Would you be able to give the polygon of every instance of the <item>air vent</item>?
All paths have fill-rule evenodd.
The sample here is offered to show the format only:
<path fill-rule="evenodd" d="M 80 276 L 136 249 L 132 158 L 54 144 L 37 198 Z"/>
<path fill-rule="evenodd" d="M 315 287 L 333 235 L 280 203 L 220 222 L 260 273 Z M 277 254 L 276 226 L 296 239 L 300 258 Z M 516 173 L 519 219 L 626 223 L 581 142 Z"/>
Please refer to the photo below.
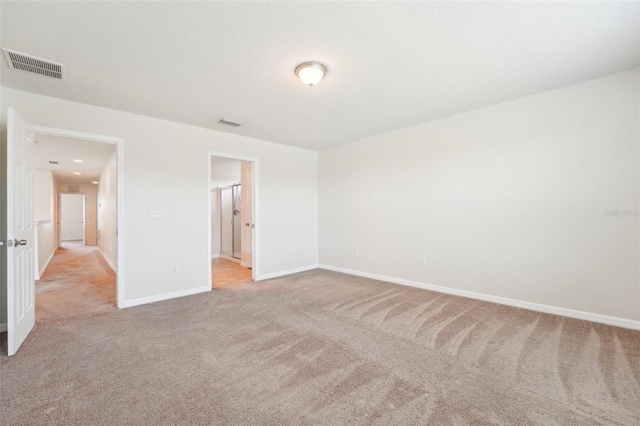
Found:
<path fill-rule="evenodd" d="M 238 120 L 233 119 L 225 117 L 222 117 L 218 122 L 222 124 L 230 125 L 231 126 L 238 127 L 244 124 L 244 123 Z"/>
<path fill-rule="evenodd" d="M 79 186 L 70 186 L 72 185 L 68 186 L 68 192 L 72 193 L 76 193 L 79 192 Z"/>
<path fill-rule="evenodd" d="M 49 160 L 49 164 L 59 164 L 58 161 Z"/>
<path fill-rule="evenodd" d="M 20 53 L 6 49 L 2 49 L 11 69 L 19 70 L 58 79 L 63 80 L 63 65 L 21 53 Z"/>

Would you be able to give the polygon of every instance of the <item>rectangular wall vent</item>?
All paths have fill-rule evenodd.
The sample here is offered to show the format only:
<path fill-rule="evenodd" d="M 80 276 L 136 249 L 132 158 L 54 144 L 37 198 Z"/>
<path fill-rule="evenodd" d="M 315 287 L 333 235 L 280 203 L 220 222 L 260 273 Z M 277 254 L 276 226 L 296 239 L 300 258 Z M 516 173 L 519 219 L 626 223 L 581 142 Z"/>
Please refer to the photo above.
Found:
<path fill-rule="evenodd" d="M 68 192 L 72 193 L 76 193 L 79 192 L 79 186 L 70 186 L 72 185 L 68 186 Z"/>
<path fill-rule="evenodd" d="M 218 122 L 222 124 L 230 125 L 231 126 L 238 127 L 244 124 L 244 123 L 238 120 L 233 119 L 225 117 L 222 117 Z"/>
<path fill-rule="evenodd" d="M 58 79 L 62 80 L 64 67 L 63 65 L 29 55 L 2 48 L 4 54 L 11 69 L 19 70 Z"/>

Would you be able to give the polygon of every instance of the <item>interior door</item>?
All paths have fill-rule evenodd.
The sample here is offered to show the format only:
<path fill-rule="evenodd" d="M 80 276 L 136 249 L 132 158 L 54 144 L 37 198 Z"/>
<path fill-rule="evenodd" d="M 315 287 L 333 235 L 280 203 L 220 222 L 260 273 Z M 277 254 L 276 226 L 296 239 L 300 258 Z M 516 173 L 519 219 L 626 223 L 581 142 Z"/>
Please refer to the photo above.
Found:
<path fill-rule="evenodd" d="M 34 134 L 32 129 L 13 108 L 9 108 L 7 127 L 7 200 L 6 207 L 7 229 L 7 240 L 6 244 L 7 260 L 6 280 L 7 284 L 7 312 L 8 356 L 14 355 L 35 325 L 34 245 L 33 198 L 33 156 Z"/>
<path fill-rule="evenodd" d="M 241 212 L 242 218 L 242 242 L 241 265 L 248 268 L 253 268 L 253 210 L 252 206 L 253 192 L 252 162 L 243 161 L 241 165 L 241 179 L 243 190 L 241 195 L 243 208 Z"/>

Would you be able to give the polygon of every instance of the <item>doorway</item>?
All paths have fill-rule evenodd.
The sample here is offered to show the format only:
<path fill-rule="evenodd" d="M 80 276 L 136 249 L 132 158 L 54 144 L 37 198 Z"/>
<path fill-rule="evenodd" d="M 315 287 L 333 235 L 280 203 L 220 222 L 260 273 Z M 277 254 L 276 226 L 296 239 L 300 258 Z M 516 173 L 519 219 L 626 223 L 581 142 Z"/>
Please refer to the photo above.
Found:
<path fill-rule="evenodd" d="M 87 224 L 87 213 L 86 198 L 85 194 L 79 194 L 61 193 L 59 207 L 59 247 L 63 247 L 65 244 L 81 242 L 87 245 L 95 245 L 95 231 L 88 239 L 86 230 Z"/>
<path fill-rule="evenodd" d="M 42 322 L 51 318 L 72 317 L 90 309 L 104 309 L 117 306 L 117 261 L 116 240 L 117 158 L 116 145 L 107 143 L 40 133 L 36 131 L 33 153 L 36 229 L 35 244 L 38 248 L 34 261 L 36 265 L 36 282 L 35 287 L 37 314 Z"/>
<path fill-rule="evenodd" d="M 256 275 L 256 266 L 257 262 L 255 225 L 257 184 L 256 173 L 257 163 L 256 159 L 229 156 L 209 152 L 209 206 L 210 242 L 209 246 L 210 258 L 210 273 L 212 289 L 242 282 L 251 282 Z"/>
<path fill-rule="evenodd" d="M 72 131 L 34 126 L 35 133 L 34 156 L 34 177 L 36 232 L 35 238 L 38 253 L 35 262 L 37 270 L 35 276 L 43 282 L 52 282 L 62 277 L 66 265 L 75 265 L 86 260 L 86 267 L 105 274 L 112 283 L 110 289 L 96 290 L 110 306 L 121 307 L 124 300 L 121 241 L 118 228 L 122 222 L 123 208 L 123 186 L 121 165 L 123 154 L 122 139 Z M 64 258 L 53 261 L 54 256 L 64 252 Z M 46 201 L 38 203 L 38 199 Z"/>

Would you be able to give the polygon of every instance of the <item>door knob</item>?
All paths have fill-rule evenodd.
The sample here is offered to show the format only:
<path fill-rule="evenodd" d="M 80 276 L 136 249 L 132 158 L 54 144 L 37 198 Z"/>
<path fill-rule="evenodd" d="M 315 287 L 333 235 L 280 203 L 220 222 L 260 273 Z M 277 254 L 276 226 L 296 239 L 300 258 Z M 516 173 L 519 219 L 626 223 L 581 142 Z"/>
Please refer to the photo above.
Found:
<path fill-rule="evenodd" d="M 17 247 L 23 245 L 21 246 L 26 246 L 27 244 L 27 240 L 21 240 L 15 239 L 14 242 L 14 246 Z"/>

